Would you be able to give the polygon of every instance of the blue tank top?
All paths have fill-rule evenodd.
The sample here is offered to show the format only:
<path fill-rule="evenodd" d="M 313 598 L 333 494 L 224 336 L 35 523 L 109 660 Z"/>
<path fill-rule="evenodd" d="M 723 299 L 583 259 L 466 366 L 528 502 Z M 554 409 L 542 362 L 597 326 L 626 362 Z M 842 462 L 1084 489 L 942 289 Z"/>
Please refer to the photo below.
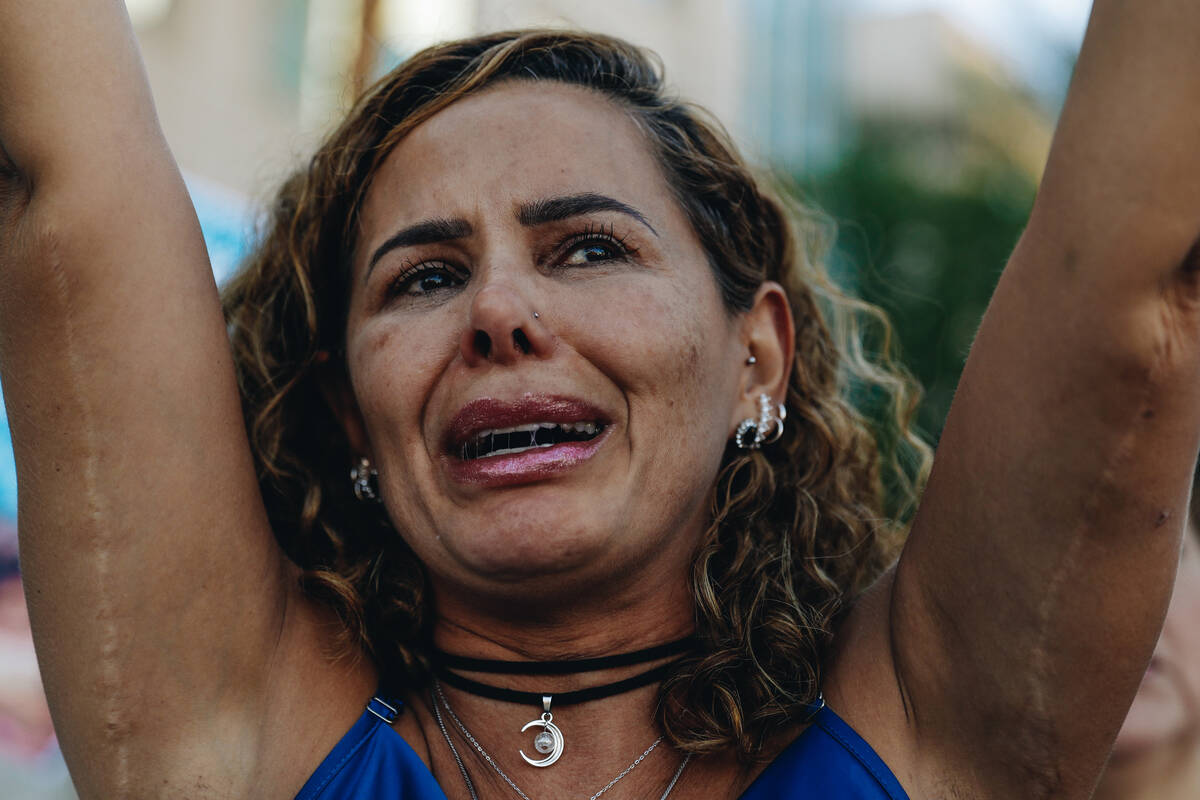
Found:
<path fill-rule="evenodd" d="M 792 800 L 833 797 L 843 800 L 908 800 L 908 796 L 883 761 L 861 737 L 826 705 L 812 718 L 812 724 L 765 769 L 742 796 L 740 800 Z M 446 796 L 422 760 L 391 726 L 400 709 L 392 705 L 373 697 L 362 716 L 323 761 L 298 794 L 296 800 L 444 800 Z"/>

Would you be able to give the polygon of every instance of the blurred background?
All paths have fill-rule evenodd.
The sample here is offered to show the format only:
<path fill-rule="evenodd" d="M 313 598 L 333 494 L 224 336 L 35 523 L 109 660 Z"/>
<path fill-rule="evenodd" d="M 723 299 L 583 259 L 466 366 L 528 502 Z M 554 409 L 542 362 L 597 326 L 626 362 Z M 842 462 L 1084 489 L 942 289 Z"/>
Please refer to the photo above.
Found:
<path fill-rule="evenodd" d="M 1089 10 L 1090 0 L 608 0 L 602 3 L 575 0 L 126 0 L 142 47 L 161 122 L 191 189 L 219 281 L 232 271 L 252 240 L 257 211 L 286 172 L 305 158 L 362 88 L 417 50 L 438 41 L 490 30 L 539 25 L 582 27 L 628 38 L 661 54 L 668 80 L 680 93 L 713 111 L 748 156 L 837 223 L 829 265 L 841 283 L 889 312 L 897 328 L 901 359 L 926 388 L 918 426 L 935 443 L 969 346 L 997 277 L 1028 215 Z M 5 423 L 0 418 L 0 798 L 73 798 L 41 694 L 20 586 L 16 544 L 16 480 Z"/>

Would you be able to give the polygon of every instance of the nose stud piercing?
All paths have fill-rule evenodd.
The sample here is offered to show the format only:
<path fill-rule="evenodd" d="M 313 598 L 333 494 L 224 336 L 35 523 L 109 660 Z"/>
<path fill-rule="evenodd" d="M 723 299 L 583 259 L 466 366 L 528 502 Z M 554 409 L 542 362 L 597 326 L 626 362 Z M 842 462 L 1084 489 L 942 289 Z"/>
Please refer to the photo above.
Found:
<path fill-rule="evenodd" d="M 540 314 L 538 312 L 534 311 L 532 314 L 533 319 L 535 319 L 535 320 L 540 318 Z"/>

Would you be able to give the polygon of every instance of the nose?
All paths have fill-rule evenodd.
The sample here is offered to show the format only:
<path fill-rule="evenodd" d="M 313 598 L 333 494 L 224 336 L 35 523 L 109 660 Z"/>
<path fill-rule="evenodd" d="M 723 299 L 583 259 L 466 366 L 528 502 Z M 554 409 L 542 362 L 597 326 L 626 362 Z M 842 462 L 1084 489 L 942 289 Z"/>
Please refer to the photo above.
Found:
<path fill-rule="evenodd" d="M 469 323 L 460 340 L 460 350 L 468 366 L 478 366 L 489 363 L 512 365 L 524 357 L 546 358 L 553 351 L 554 339 L 541 319 L 541 314 L 531 307 L 530 303 L 512 288 L 505 285 L 489 285 L 478 291 L 471 304 Z"/>

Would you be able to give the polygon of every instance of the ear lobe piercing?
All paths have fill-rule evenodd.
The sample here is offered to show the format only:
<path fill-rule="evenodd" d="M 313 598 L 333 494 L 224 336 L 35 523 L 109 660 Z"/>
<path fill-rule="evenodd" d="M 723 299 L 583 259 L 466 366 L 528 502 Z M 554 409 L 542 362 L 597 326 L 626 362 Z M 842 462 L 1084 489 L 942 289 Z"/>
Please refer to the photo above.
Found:
<path fill-rule="evenodd" d="M 759 414 L 757 418 L 746 418 L 739 424 L 735 436 L 735 442 L 741 450 L 756 450 L 781 438 L 787 413 L 785 405 L 773 403 L 769 395 L 762 393 L 758 396 Z"/>
<path fill-rule="evenodd" d="M 371 464 L 370 460 L 364 456 L 359 458 L 357 463 L 350 472 L 355 497 L 361 502 L 380 502 L 377 480 L 378 475 L 377 471 Z"/>
<path fill-rule="evenodd" d="M 757 364 L 757 359 L 754 355 L 750 355 L 745 361 L 745 364 L 749 366 Z"/>

